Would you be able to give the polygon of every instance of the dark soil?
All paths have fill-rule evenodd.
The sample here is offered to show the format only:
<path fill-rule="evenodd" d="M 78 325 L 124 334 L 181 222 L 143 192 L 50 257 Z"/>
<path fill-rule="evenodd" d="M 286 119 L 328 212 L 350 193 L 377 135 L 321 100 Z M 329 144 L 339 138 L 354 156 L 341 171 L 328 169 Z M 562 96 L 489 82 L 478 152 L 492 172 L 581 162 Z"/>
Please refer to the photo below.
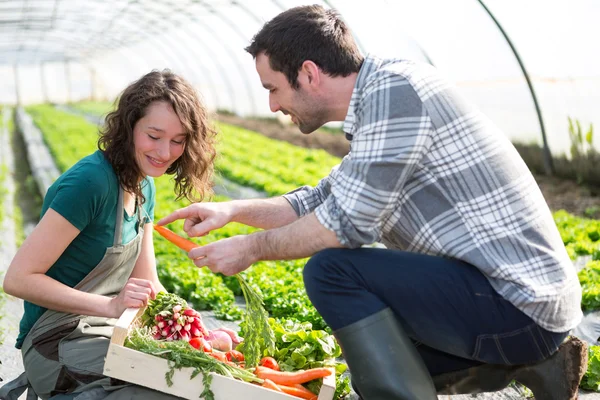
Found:
<path fill-rule="evenodd" d="M 293 125 L 286 125 L 275 119 L 247 119 L 231 115 L 218 114 L 217 119 L 221 121 L 243 127 L 263 134 L 274 139 L 286 141 L 299 146 L 310 148 L 322 148 L 334 156 L 342 157 L 349 152 L 349 143 L 341 131 L 337 133 L 327 129 L 321 129 L 311 134 L 303 134 Z M 600 219 L 600 196 L 597 195 L 598 189 L 592 190 L 571 180 L 567 180 L 538 174 L 533 174 L 551 210 L 555 211 L 562 209 L 576 215 Z"/>

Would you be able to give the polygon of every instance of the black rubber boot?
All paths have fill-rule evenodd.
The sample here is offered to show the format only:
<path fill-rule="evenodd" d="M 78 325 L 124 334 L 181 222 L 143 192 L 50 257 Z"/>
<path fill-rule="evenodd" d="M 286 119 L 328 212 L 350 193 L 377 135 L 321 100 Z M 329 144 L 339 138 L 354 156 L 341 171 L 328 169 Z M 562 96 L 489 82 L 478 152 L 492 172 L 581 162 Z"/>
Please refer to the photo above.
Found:
<path fill-rule="evenodd" d="M 552 356 L 536 364 L 515 366 L 493 365 L 489 364 L 440 375 L 433 378 L 436 389 L 439 394 L 468 394 L 497 391 L 505 388 L 513 380 L 520 382 L 532 391 L 536 400 L 577 400 L 578 386 L 587 368 L 588 357 L 587 344 L 575 337 L 569 337 Z"/>
<path fill-rule="evenodd" d="M 363 400 L 436 400 L 437 396 L 429 373 L 414 345 L 404 331 L 391 309 L 387 308 L 334 332 L 336 338 L 342 348 L 344 357 L 350 369 L 352 385 Z"/>

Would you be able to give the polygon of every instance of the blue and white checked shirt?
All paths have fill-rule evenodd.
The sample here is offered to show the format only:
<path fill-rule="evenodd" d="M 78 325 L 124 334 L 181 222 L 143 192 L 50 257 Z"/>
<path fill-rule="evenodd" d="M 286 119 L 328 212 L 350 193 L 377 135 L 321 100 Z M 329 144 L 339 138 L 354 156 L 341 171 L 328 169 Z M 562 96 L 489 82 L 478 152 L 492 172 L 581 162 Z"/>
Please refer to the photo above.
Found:
<path fill-rule="evenodd" d="M 303 187 L 284 195 L 300 217 L 314 211 L 321 224 L 335 233 L 344 246 L 353 248 L 379 241 L 389 248 L 459 259 L 474 265 L 485 274 L 496 291 L 548 331 L 565 332 L 575 327 L 581 319 L 581 288 L 573 265 L 567 254 L 549 209 L 530 171 L 505 135 L 487 118 L 468 104 L 451 85 L 440 78 L 433 67 L 404 60 L 385 60 L 367 56 L 360 70 L 343 127 L 351 144 L 350 153 L 315 188 Z"/>

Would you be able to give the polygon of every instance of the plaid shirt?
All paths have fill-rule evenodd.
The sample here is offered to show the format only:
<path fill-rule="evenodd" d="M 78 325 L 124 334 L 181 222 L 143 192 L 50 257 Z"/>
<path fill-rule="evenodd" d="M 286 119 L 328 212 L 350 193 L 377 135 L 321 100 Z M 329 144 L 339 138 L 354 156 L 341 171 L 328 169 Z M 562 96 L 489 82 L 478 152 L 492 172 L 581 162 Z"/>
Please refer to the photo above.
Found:
<path fill-rule="evenodd" d="M 511 143 L 491 121 L 464 101 L 453 87 L 439 77 L 431 66 L 400 60 L 383 60 L 368 56 L 358 75 L 343 128 L 351 144 L 350 153 L 314 188 L 306 186 L 284 195 L 300 217 L 314 211 L 321 225 L 336 233 L 341 245 L 352 248 L 380 241 L 389 248 L 459 259 L 475 266 L 484 273 L 495 290 L 545 329 L 557 332 L 565 332 L 575 327 L 581 319 L 581 288 L 550 211 L 531 173 Z"/>

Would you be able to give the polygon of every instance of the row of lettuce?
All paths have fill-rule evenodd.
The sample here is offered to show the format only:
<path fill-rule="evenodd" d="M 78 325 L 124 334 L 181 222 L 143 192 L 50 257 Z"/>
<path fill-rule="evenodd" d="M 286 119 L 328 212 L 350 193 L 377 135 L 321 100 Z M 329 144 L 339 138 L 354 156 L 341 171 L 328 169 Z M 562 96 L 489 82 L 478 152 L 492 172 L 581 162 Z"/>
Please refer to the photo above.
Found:
<path fill-rule="evenodd" d="M 341 160 L 322 151 L 301 148 L 267 138 L 257 133 L 226 124 L 218 124 L 219 137 L 217 171 L 234 182 L 261 190 L 270 195 L 277 195 L 303 185 L 314 185 Z M 166 288 L 189 301 L 197 310 L 213 310 L 219 319 L 238 320 L 242 312 L 234 303 L 241 292 L 236 279 L 214 274 L 195 267 L 184 254 L 157 235 L 155 239 L 155 249 L 161 281 Z M 245 273 L 248 282 L 263 294 L 267 311 L 274 317 L 311 323 L 314 329 L 328 329 L 322 318 L 311 304 L 305 292 L 302 279 L 302 269 L 306 260 L 258 262 Z M 31 106 L 27 110 L 41 130 L 60 169 L 64 171 L 84 156 L 96 150 L 97 128 L 82 117 L 59 111 L 48 105 Z M 587 310 L 600 309 L 600 221 L 577 217 L 563 211 L 556 211 L 554 218 L 571 259 L 586 255 L 590 260 L 579 273 L 584 293 L 582 307 Z M 186 204 L 182 201 L 174 201 L 172 180 L 166 176 L 155 180 L 157 191 L 156 217 L 161 217 Z M 600 390 L 600 349 L 592 348 L 590 355 L 590 367 L 583 384 L 586 389 Z M 219 239 L 252 232 L 253 228 L 238 224 L 231 224 L 200 239 L 198 243 L 209 243 Z M 87 105 L 83 106 L 83 111 L 99 114 L 106 106 Z M 182 233 L 181 224 L 172 224 L 171 229 Z M 216 196 L 215 201 L 226 201 L 226 197 Z"/>

